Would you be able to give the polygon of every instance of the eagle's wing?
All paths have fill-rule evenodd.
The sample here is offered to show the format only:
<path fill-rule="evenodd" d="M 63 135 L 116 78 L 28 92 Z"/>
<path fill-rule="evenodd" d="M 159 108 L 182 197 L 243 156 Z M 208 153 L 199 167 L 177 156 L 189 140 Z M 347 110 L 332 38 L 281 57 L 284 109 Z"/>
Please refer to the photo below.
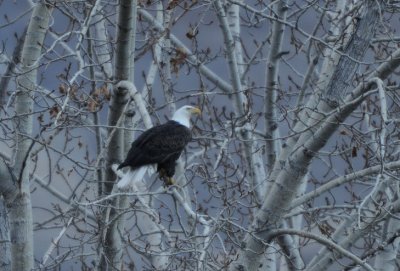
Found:
<path fill-rule="evenodd" d="M 172 121 L 165 124 L 155 127 L 156 134 L 155 132 L 150 136 L 146 138 L 145 142 L 141 143 L 141 149 L 147 154 L 155 158 L 155 162 L 159 163 L 166 159 L 168 159 L 172 156 L 177 155 L 177 159 L 184 148 L 187 145 L 191 138 L 190 130 L 186 127 L 178 124 Z"/>
<path fill-rule="evenodd" d="M 133 142 L 126 159 L 121 165 L 126 166 L 131 166 L 133 169 L 144 165 L 160 163 L 172 157 L 177 159 L 184 148 L 191 139 L 191 134 L 188 128 L 173 121 L 168 121 L 167 123 L 151 128 L 143 133 Z"/>

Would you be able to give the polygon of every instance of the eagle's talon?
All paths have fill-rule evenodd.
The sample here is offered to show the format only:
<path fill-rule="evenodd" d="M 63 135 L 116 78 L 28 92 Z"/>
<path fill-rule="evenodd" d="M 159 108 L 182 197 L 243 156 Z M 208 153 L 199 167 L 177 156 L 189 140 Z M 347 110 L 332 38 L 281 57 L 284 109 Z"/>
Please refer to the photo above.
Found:
<path fill-rule="evenodd" d="M 174 185 L 176 184 L 175 180 L 171 177 L 166 176 L 162 176 L 162 178 L 160 175 L 160 178 L 163 182 L 165 187 L 170 187 L 168 186 Z"/>
<path fill-rule="evenodd" d="M 166 182 L 167 186 L 175 185 L 176 183 L 176 181 L 171 177 L 167 177 L 167 184 Z"/>

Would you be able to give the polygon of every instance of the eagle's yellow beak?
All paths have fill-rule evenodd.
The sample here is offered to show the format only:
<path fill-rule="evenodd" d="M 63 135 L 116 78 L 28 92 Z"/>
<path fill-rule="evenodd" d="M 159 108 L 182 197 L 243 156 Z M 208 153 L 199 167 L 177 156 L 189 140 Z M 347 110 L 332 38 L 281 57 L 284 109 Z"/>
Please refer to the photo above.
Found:
<path fill-rule="evenodd" d="M 201 115 L 201 110 L 200 109 L 196 107 L 192 107 L 191 112 L 193 114 Z"/>

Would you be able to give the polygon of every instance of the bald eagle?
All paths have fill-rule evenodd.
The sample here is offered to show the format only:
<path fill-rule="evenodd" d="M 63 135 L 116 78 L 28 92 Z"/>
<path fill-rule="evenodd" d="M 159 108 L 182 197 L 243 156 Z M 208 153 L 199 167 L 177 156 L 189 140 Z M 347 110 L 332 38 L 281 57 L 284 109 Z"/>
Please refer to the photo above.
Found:
<path fill-rule="evenodd" d="M 175 172 L 175 168 L 176 162 L 185 147 L 191 139 L 190 120 L 192 114 L 201 114 L 200 109 L 192 106 L 183 106 L 174 113 L 172 119 L 161 125 L 155 126 L 147 130 L 143 133 L 133 142 L 125 160 L 118 166 L 118 170 L 129 166 L 128 170 L 117 184 L 118 188 L 123 189 L 129 187 L 130 184 L 143 178 L 147 170 L 150 165 L 157 165 L 157 171 L 161 179 L 168 185 L 174 184 L 172 178 Z"/>

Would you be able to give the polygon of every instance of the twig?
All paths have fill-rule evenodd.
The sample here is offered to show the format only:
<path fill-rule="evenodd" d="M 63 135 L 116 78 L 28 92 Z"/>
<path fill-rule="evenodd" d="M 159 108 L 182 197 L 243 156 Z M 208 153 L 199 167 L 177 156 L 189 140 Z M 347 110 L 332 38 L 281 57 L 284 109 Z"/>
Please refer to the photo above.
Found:
<path fill-rule="evenodd" d="M 42 268 L 44 268 L 46 263 L 50 256 L 53 250 L 55 249 L 59 242 L 62 237 L 72 222 L 74 218 L 75 217 L 71 216 L 67 223 L 64 226 L 57 237 L 56 236 L 55 240 L 52 240 L 50 245 L 43 257 L 40 266 Z"/>

